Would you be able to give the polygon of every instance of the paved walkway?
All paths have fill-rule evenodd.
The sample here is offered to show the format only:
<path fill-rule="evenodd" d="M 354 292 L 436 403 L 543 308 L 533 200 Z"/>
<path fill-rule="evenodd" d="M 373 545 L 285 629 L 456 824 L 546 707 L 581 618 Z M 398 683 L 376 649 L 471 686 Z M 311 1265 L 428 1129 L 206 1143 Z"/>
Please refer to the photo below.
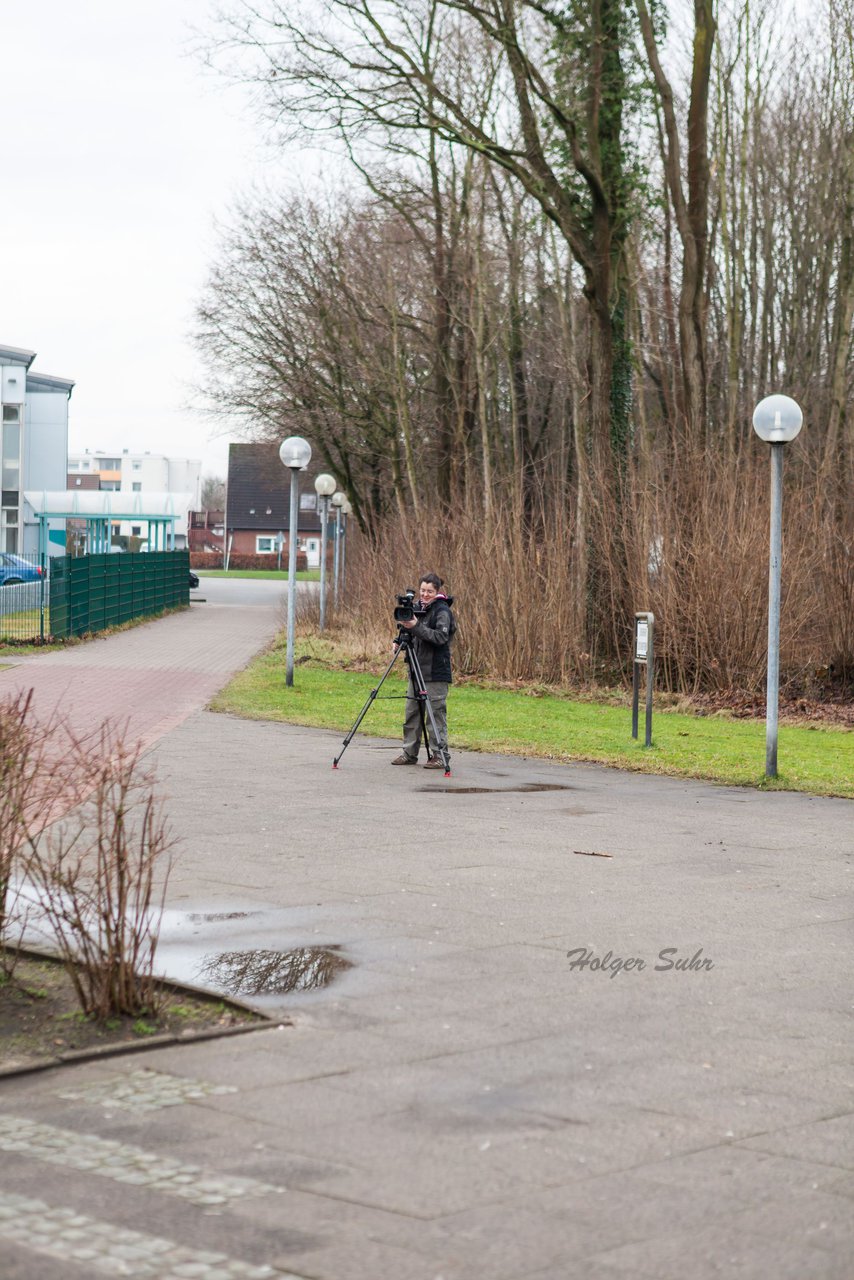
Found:
<path fill-rule="evenodd" d="M 851 802 L 772 794 L 474 753 L 455 755 L 453 778 L 388 766 L 396 744 L 358 737 L 333 773 L 341 735 L 217 716 L 198 709 L 153 748 L 184 845 L 170 885 L 163 958 L 336 944 L 354 965 L 323 992 L 269 999 L 294 1025 L 3 1081 L 0 1090 L 0 1272 L 5 1280 L 80 1280 L 100 1274 L 156 1277 L 295 1276 L 321 1280 L 801 1280 L 851 1280 L 854 1251 L 854 1118 L 850 976 L 854 810 Z M 609 954 L 635 963 L 616 973 L 583 962 Z"/>
<path fill-rule="evenodd" d="M 33 688 L 35 713 L 45 719 L 58 707 L 78 730 L 86 730 L 108 717 L 128 725 L 130 735 L 149 746 L 183 722 L 190 713 L 204 706 L 218 689 L 276 634 L 284 596 L 279 582 L 204 579 L 188 613 L 180 613 L 72 647 L 18 659 L 3 658 L 0 662 L 14 664 L 0 671 L 0 696 Z"/>

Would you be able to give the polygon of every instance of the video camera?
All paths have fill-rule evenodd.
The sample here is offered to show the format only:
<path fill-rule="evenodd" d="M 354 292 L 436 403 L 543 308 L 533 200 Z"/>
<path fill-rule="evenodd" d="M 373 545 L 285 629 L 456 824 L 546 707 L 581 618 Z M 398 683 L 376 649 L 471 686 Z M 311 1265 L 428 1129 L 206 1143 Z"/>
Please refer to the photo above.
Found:
<path fill-rule="evenodd" d="M 416 592 L 412 589 L 407 589 L 404 594 L 397 596 L 398 603 L 394 610 L 393 615 L 395 622 L 402 623 L 409 622 L 427 612 L 427 607 L 422 604 L 420 600 L 416 598 Z"/>

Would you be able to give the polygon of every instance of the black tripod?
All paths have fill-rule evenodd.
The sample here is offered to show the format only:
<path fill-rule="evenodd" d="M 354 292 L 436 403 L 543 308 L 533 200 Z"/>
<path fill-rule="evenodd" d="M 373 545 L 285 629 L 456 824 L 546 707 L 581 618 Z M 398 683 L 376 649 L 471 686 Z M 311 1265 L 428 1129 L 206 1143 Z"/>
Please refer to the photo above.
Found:
<path fill-rule="evenodd" d="M 410 673 L 410 680 L 419 709 L 421 733 L 427 752 L 428 760 L 434 758 L 430 748 L 426 720 L 428 716 L 435 740 L 439 742 L 439 735 L 432 707 L 430 703 L 418 658 L 412 646 L 412 637 L 406 628 L 399 625 L 395 652 L 378 685 L 370 693 L 356 720 L 344 740 L 342 750 L 333 761 L 333 769 L 337 769 L 339 762 L 371 705 L 377 697 L 382 686 L 402 652 Z M 450 758 L 447 745 L 439 750 L 445 767 L 445 777 L 450 776 Z"/>

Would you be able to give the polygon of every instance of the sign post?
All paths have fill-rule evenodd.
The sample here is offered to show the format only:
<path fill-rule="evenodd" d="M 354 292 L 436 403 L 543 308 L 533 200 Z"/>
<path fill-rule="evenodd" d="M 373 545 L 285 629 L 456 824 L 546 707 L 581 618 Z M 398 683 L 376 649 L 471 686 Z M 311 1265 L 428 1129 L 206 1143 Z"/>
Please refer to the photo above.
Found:
<path fill-rule="evenodd" d="M 635 614 L 634 635 L 633 666 L 632 727 L 632 737 L 635 741 L 638 737 L 639 679 L 639 669 L 642 665 L 646 667 L 646 704 L 645 747 L 652 746 L 652 705 L 654 642 L 654 615 L 650 612 L 639 612 Z"/>

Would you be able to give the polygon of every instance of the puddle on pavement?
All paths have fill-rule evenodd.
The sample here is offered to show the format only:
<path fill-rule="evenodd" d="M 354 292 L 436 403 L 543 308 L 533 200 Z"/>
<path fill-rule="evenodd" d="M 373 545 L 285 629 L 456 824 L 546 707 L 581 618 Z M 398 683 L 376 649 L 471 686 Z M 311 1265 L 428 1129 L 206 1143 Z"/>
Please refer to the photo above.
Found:
<path fill-rule="evenodd" d="M 451 794 L 466 794 L 527 793 L 564 791 L 573 789 L 569 784 L 532 783 L 526 783 L 513 787 L 477 787 L 433 786 L 423 786 L 416 789 L 422 792 L 439 792 Z"/>
<path fill-rule="evenodd" d="M 314 990 L 325 987 L 336 975 L 353 966 L 333 948 L 299 948 L 283 952 L 263 949 L 228 952 L 204 957 L 197 973 L 197 979 L 225 994 L 239 996 L 253 996 L 290 993 Z"/>
<path fill-rule="evenodd" d="M 289 947 L 291 941 L 302 941 L 312 930 L 302 911 L 276 907 L 262 907 L 237 900 L 234 911 L 191 903 L 183 911 L 171 907 L 164 912 L 156 961 L 157 971 L 176 981 L 185 982 L 219 994 L 248 999 L 260 1006 L 281 1002 L 281 996 L 319 991 L 352 966 L 335 944 Z"/>
<path fill-rule="evenodd" d="M 281 995 L 316 992 L 353 966 L 336 945 L 284 948 L 281 944 L 311 931 L 303 912 L 269 906 L 259 909 L 247 903 L 244 909 L 228 910 L 166 908 L 162 914 L 154 964 L 157 977 L 198 987 L 217 995 L 250 998 L 261 1007 L 276 1004 Z M 10 886 L 10 902 L 14 907 L 20 893 L 21 909 L 11 913 L 9 938 L 24 945 L 54 949 L 54 936 L 43 909 L 43 890 L 31 883 L 14 881 Z"/>

